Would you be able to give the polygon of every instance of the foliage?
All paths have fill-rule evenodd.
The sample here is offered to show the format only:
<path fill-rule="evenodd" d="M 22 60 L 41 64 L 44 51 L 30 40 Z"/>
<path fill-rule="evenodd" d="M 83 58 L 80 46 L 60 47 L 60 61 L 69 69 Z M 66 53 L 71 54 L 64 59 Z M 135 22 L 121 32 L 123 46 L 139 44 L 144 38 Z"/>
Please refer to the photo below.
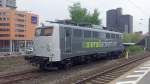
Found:
<path fill-rule="evenodd" d="M 71 5 L 69 8 L 70 16 L 72 20 L 73 21 L 77 23 L 84 23 L 88 24 L 86 23 L 91 24 L 99 25 L 101 22 L 102 21 L 98 19 L 99 15 L 99 13 L 97 9 L 95 9 L 93 14 L 88 13 L 87 9 L 86 8 L 82 8 L 80 3 L 74 3 L 72 7 Z"/>
<path fill-rule="evenodd" d="M 127 49 L 128 53 L 131 54 L 140 53 L 144 52 L 144 48 L 140 46 L 129 46 Z"/>
<path fill-rule="evenodd" d="M 139 34 L 133 33 L 124 33 L 123 37 L 122 41 L 123 39 L 123 42 L 131 42 L 135 43 L 139 42 L 142 38 L 143 37 Z"/>

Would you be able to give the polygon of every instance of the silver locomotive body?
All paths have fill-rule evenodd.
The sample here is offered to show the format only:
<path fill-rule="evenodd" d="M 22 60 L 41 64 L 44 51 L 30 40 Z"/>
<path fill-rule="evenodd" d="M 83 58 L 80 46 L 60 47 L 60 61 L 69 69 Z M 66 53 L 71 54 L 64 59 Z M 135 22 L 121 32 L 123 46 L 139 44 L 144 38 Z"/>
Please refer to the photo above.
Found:
<path fill-rule="evenodd" d="M 123 44 L 122 46 L 121 40 L 122 34 L 117 32 L 109 31 L 101 29 L 84 27 L 76 26 L 61 24 L 54 24 L 51 26 L 37 28 L 36 33 L 36 35 L 33 46 L 33 51 L 30 55 L 26 56 L 26 60 L 33 64 L 38 65 L 41 67 L 39 68 L 52 67 L 58 67 L 67 66 L 81 62 L 86 62 L 92 59 L 97 59 L 103 57 L 110 57 L 113 55 L 107 55 L 110 54 L 119 55 L 124 49 Z"/>

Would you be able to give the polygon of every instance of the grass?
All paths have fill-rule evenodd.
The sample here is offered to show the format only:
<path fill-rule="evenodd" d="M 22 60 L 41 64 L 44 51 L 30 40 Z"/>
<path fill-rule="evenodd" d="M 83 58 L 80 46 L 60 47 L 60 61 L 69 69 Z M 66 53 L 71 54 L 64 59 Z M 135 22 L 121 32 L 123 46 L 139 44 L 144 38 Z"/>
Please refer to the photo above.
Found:
<path fill-rule="evenodd" d="M 21 66 L 19 65 L 24 65 L 25 63 L 23 58 L 21 57 L 7 57 L 5 58 L 0 58 L 0 72 L 7 69 L 14 67 Z"/>
<path fill-rule="evenodd" d="M 132 54 L 143 53 L 144 52 L 144 48 L 140 46 L 134 45 L 135 46 L 130 46 L 126 49 L 130 55 Z"/>

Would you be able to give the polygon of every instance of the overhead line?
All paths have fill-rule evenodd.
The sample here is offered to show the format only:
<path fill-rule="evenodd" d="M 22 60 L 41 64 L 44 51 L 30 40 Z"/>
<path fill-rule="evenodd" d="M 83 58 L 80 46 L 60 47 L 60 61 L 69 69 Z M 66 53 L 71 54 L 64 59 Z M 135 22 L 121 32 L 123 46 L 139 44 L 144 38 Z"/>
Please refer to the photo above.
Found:
<path fill-rule="evenodd" d="M 132 0 L 128 0 L 133 6 L 143 14 L 147 16 L 149 16 L 150 14 L 147 14 L 147 12 L 145 12 L 142 8 L 135 4 Z"/>

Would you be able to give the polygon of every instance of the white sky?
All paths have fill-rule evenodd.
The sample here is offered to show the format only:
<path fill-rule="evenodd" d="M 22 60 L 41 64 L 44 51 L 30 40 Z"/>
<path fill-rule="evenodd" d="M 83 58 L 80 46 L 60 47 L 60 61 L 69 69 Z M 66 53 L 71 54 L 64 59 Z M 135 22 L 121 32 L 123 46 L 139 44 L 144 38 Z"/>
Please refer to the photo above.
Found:
<path fill-rule="evenodd" d="M 17 5 L 19 10 L 28 11 L 30 11 L 39 15 L 40 17 L 40 22 L 44 22 L 46 20 L 50 20 L 52 21 L 56 19 L 65 19 L 69 18 L 69 16 L 68 7 L 72 5 L 74 1 L 75 2 L 80 2 L 82 6 L 86 8 L 91 12 L 93 11 L 93 9 L 97 8 L 101 14 L 100 13 L 100 17 L 103 21 L 102 25 L 103 24 L 105 27 L 106 23 L 106 11 L 110 9 L 114 9 L 119 7 L 123 8 L 123 13 L 125 14 L 129 14 L 133 15 L 134 25 L 134 31 L 140 31 L 147 32 L 148 30 L 148 19 L 150 15 L 150 0 L 17 0 Z"/>

